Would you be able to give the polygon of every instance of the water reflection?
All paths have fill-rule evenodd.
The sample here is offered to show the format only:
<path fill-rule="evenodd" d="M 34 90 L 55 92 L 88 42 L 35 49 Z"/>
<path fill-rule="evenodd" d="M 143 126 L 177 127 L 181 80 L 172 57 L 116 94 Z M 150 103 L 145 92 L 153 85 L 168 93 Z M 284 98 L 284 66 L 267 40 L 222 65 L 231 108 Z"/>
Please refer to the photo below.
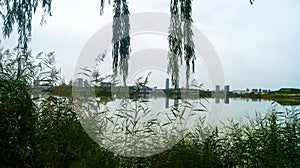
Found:
<path fill-rule="evenodd" d="M 225 97 L 224 102 L 225 104 L 229 104 L 229 97 Z"/>
<path fill-rule="evenodd" d="M 217 97 L 213 99 L 215 99 L 215 104 L 220 104 L 221 101 L 224 101 L 224 104 L 229 104 L 230 102 L 230 98 L 229 97 L 219 98 L 221 97 Z"/>
<path fill-rule="evenodd" d="M 200 122 L 199 118 L 203 118 L 208 114 L 202 112 L 206 110 L 201 103 L 202 99 L 194 99 L 159 97 L 153 97 L 149 94 L 142 93 L 135 97 L 130 99 L 113 95 L 113 100 L 102 102 L 102 98 L 80 97 L 76 97 L 76 111 L 80 112 L 78 115 L 85 130 L 94 141 L 112 151 L 125 156 L 148 156 L 162 152 L 168 149 L 174 145 L 180 140 L 194 127 Z"/>
<path fill-rule="evenodd" d="M 165 98 L 165 108 L 169 108 L 169 98 Z M 156 97 L 155 101 L 157 99 Z"/>
<path fill-rule="evenodd" d="M 207 108 L 206 124 L 211 125 L 217 125 L 221 123 L 221 122 L 225 123 L 232 119 L 232 120 L 240 122 L 245 122 L 247 116 L 251 117 L 255 117 L 256 113 L 259 113 L 263 115 L 271 111 L 275 104 L 278 111 L 283 111 L 287 108 L 295 107 L 300 109 L 300 105 L 281 104 L 277 103 L 272 100 L 263 99 L 255 98 L 233 98 L 225 97 L 221 98 L 217 97 L 215 98 L 207 98 L 208 102 L 204 103 Z M 165 106 L 166 109 L 170 107 L 170 103 L 175 106 L 180 102 L 180 99 L 176 99 L 164 98 Z M 157 101 L 163 101 L 162 97 L 157 99 Z M 156 108 L 161 108 L 160 106 Z M 173 104 L 170 102 L 174 102 Z"/>
<path fill-rule="evenodd" d="M 169 92 L 156 90 L 155 92 L 145 92 L 145 90 L 138 90 L 138 92 L 126 95 L 123 88 L 116 87 L 111 96 L 93 97 L 89 92 L 80 93 L 81 89 L 76 90 L 73 94 L 75 99 L 76 109 L 82 125 L 88 134 L 99 144 L 105 147 L 109 150 L 125 156 L 130 156 L 141 157 L 153 155 L 165 151 L 174 145 L 186 135 L 190 130 L 204 120 L 203 124 L 215 126 L 221 122 L 225 123 L 231 119 L 235 121 L 243 122 L 244 117 L 247 115 L 251 118 L 255 117 L 255 112 L 266 113 L 271 109 L 272 101 L 255 98 L 251 99 L 231 98 L 225 95 L 219 95 L 214 98 L 201 98 L 198 92 L 187 90 L 177 90 Z"/>
<path fill-rule="evenodd" d="M 165 98 L 165 107 L 166 109 L 170 107 L 170 99 L 169 98 Z M 179 100 L 181 99 L 173 99 L 174 103 L 174 107 L 177 107 L 178 109 L 179 104 Z M 157 100 L 157 98 L 154 99 Z"/>

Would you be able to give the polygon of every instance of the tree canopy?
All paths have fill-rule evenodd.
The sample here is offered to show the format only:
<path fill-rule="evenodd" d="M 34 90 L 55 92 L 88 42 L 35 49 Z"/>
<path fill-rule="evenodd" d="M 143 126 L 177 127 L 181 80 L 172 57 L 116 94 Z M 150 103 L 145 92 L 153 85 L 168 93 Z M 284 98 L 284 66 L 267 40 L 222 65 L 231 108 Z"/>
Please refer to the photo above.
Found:
<path fill-rule="evenodd" d="M 17 31 L 19 36 L 18 41 L 18 48 L 21 48 L 26 50 L 28 47 L 28 43 L 30 42 L 32 26 L 32 17 L 36 12 L 37 8 L 41 5 L 44 12 L 41 23 L 44 22 L 44 16 L 47 14 L 51 16 L 51 4 L 52 0 L 29 0 L 31 1 L 23 0 L 1 0 L 0 3 L 0 16 L 2 17 L 3 21 L 2 30 L 3 28 L 3 35 L 5 38 L 9 38 L 12 32 L 15 25 L 17 25 Z"/>
<path fill-rule="evenodd" d="M 179 80 L 179 66 L 180 68 L 179 62 L 182 63 L 182 58 L 184 54 L 184 58 L 186 65 L 186 77 L 187 81 L 189 80 L 190 70 L 190 64 L 192 64 L 192 70 L 194 73 L 195 65 L 195 59 L 196 59 L 195 55 L 193 38 L 192 23 L 193 22 L 192 15 L 192 0 L 171 0 L 170 8 L 171 18 L 169 30 L 169 34 L 168 39 L 169 43 L 168 62 L 169 60 L 168 67 L 168 73 L 171 74 L 172 80 L 172 84 L 176 86 L 176 84 Z"/>

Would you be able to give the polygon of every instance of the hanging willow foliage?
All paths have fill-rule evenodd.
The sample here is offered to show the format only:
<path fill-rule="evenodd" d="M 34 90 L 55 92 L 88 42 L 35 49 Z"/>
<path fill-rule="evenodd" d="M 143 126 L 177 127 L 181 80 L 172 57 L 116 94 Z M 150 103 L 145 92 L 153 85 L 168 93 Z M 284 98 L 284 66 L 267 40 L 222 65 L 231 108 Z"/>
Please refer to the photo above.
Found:
<path fill-rule="evenodd" d="M 194 73 L 195 67 L 195 62 L 196 58 L 195 55 L 193 38 L 192 23 L 193 22 L 192 17 L 192 0 L 171 0 L 170 9 L 171 15 L 171 19 L 168 38 L 169 44 L 169 49 L 168 58 L 169 62 L 168 67 L 168 73 L 171 74 L 172 80 L 172 84 L 175 85 L 179 82 L 179 68 L 182 63 L 182 56 L 184 53 L 184 58 L 186 65 L 186 73 L 187 87 L 190 75 L 190 66 L 192 63 L 192 70 Z"/>
<path fill-rule="evenodd" d="M 179 77 L 179 66 L 180 68 L 179 61 L 182 63 L 182 29 L 181 31 L 182 22 L 180 18 L 179 11 L 178 0 L 171 0 L 170 13 L 171 11 L 171 19 L 170 23 L 168 40 L 169 44 L 168 60 L 169 60 L 167 72 L 170 74 L 171 73 L 172 80 L 171 80 L 173 85 L 175 85 L 176 81 L 178 81 Z"/>
<path fill-rule="evenodd" d="M 196 60 L 194 48 L 195 47 L 193 39 L 192 22 L 193 22 L 192 17 L 192 0 L 182 0 L 181 2 L 183 7 L 181 10 L 181 16 L 183 20 L 183 30 L 184 52 L 186 64 L 186 78 L 187 82 L 188 82 L 190 74 L 190 61 L 192 64 L 192 70 L 194 73 L 195 69 L 195 58 Z"/>
<path fill-rule="evenodd" d="M 113 25 L 113 32 L 112 43 L 113 47 L 112 51 L 113 63 L 113 70 L 116 75 L 118 72 L 118 66 L 119 68 L 121 76 L 122 74 L 124 84 L 126 85 L 126 80 L 128 76 L 128 63 L 130 52 L 130 23 L 129 16 L 130 14 L 127 2 L 126 0 L 114 0 L 113 3 L 114 10 Z M 101 7 L 100 14 L 103 14 L 103 11 L 105 0 L 101 0 Z"/>
<path fill-rule="evenodd" d="M 179 70 L 182 63 L 183 54 L 186 66 L 186 74 L 187 88 L 190 75 L 191 67 L 192 65 L 192 72 L 196 71 L 195 70 L 195 62 L 196 60 L 194 48 L 192 25 L 193 21 L 192 16 L 192 0 L 171 0 L 170 6 L 171 20 L 169 29 L 169 33 L 168 40 L 169 44 L 168 61 L 169 59 L 167 72 L 171 74 L 172 80 L 172 84 L 176 86 L 179 80 Z M 128 63 L 130 52 L 130 39 L 129 32 L 130 28 L 129 19 L 129 14 L 128 6 L 126 0 L 113 0 L 114 11 L 113 32 L 113 49 L 112 53 L 113 57 L 113 68 L 115 73 L 117 73 L 118 64 L 120 68 L 120 73 L 123 77 L 124 84 L 128 74 Z M 101 7 L 100 14 L 103 14 L 103 10 L 105 2 L 105 0 L 101 0 Z M 253 4 L 254 0 L 250 0 L 250 3 Z M 110 4 L 111 0 L 108 0 L 109 5 Z"/>
<path fill-rule="evenodd" d="M 100 9 L 100 15 L 103 15 L 104 12 L 105 0 L 101 0 Z M 108 4 L 111 4 L 111 0 L 108 0 Z"/>
<path fill-rule="evenodd" d="M 129 33 L 130 29 L 129 18 L 129 11 L 128 6 L 126 0 L 123 0 L 122 3 L 122 23 L 121 21 L 122 29 L 121 27 L 122 33 L 122 38 L 120 41 L 120 49 L 119 47 L 121 60 L 120 63 L 120 70 L 121 74 L 123 77 L 124 84 L 126 85 L 126 80 L 128 76 L 128 62 L 130 54 L 130 38 Z"/>
<path fill-rule="evenodd" d="M 30 42 L 32 26 L 31 21 L 32 23 L 32 17 L 40 3 L 41 3 L 44 12 L 41 23 L 43 23 L 45 14 L 49 14 L 51 17 L 51 4 L 52 0 L 6 0 L 0 2 L 0 16 L 1 16 L 3 20 L 3 24 L 2 28 L 3 32 L 3 36 L 6 38 L 9 38 L 12 32 L 15 25 L 16 23 L 17 27 L 17 31 L 19 36 L 18 41 L 18 45 L 17 47 L 26 51 L 28 47 L 28 43 Z"/>

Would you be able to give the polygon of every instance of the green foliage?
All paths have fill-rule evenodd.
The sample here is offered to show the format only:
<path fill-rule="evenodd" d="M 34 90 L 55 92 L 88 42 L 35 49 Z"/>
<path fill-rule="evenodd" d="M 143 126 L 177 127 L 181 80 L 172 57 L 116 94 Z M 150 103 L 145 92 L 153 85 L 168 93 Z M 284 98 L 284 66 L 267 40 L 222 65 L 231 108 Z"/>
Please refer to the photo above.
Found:
<path fill-rule="evenodd" d="M 274 109 L 264 117 L 257 115 L 256 118 L 249 120 L 249 124 L 242 125 L 232 122 L 230 126 L 227 126 L 221 136 L 222 137 L 221 141 L 222 147 L 219 151 L 223 158 L 222 162 L 224 167 L 299 167 L 300 150 L 299 119 L 299 111 L 295 109 L 291 110 L 286 109 L 286 113 L 278 112 Z"/>
<path fill-rule="evenodd" d="M 36 131 L 37 114 L 35 112 L 35 106 L 30 94 L 30 82 L 35 74 L 35 70 L 38 66 L 34 66 L 30 53 L 19 52 L 18 49 L 11 53 L 9 50 L 3 51 L 1 48 L 0 57 L 0 62 L 1 66 L 0 73 L 0 145 L 0 164 L 9 165 L 13 167 L 17 166 L 19 162 L 26 166 L 30 161 L 35 149 L 37 136 Z"/>
<path fill-rule="evenodd" d="M 126 86 L 126 80 L 128 76 L 128 63 L 130 52 L 130 32 L 129 34 L 130 29 L 129 14 L 130 14 L 127 2 L 126 0 L 114 0 L 114 9 L 113 30 L 113 37 L 112 41 L 113 45 L 112 53 L 113 57 L 113 68 L 116 74 L 118 70 L 117 69 L 119 65 L 120 69 L 120 73 L 123 77 L 123 81 Z"/>
<path fill-rule="evenodd" d="M 16 23 L 17 27 L 17 31 L 19 36 L 18 43 L 18 48 L 21 48 L 27 50 L 28 46 L 29 41 L 30 42 L 32 26 L 31 24 L 33 15 L 36 11 L 40 3 L 44 11 L 44 15 L 43 15 L 41 23 L 45 22 L 44 18 L 45 14 L 47 14 L 51 15 L 51 4 L 52 0 L 32 0 L 28 1 L 22 0 L 23 1 L 17 0 L 6 0 L 0 2 L 0 14 L 4 22 L 3 23 L 3 36 L 9 38 L 12 32 L 15 25 Z"/>
<path fill-rule="evenodd" d="M 103 12 L 105 4 L 105 0 L 101 0 L 100 9 L 100 15 L 103 15 L 104 12 Z M 111 0 L 108 0 L 108 3 L 111 4 Z"/>
<path fill-rule="evenodd" d="M 115 73 L 116 75 L 118 72 L 118 67 L 119 69 L 119 73 L 122 75 L 123 79 L 124 85 L 126 85 L 126 80 L 128 76 L 128 62 L 130 54 L 130 47 L 131 43 L 130 32 L 130 20 L 129 16 L 130 14 L 127 0 L 113 0 L 113 14 L 114 12 L 113 21 L 113 32 L 112 43 L 113 47 L 112 52 L 113 61 L 112 66 Z M 105 0 L 101 0 L 100 13 L 102 16 L 104 7 L 105 1 Z M 107 1 L 110 5 L 111 1 L 111 0 Z"/>
<path fill-rule="evenodd" d="M 72 166 L 75 167 L 78 162 L 87 164 L 85 158 L 91 157 L 90 153 L 96 153 L 102 150 L 101 154 L 107 153 L 91 140 L 82 128 L 74 112 L 72 101 L 70 98 L 54 96 L 50 91 L 58 80 L 57 73 L 54 66 L 55 61 L 54 57 L 54 53 L 48 53 L 41 63 L 36 64 L 30 52 L 21 52 L 17 49 L 12 52 L 8 50 L 0 52 L 0 63 L 1 67 L 0 72 L 0 135 L 0 167 L 61 167 L 64 165 L 68 167 Z M 32 92 L 32 81 L 38 77 L 41 77 L 43 84 L 47 92 Z M 38 56 L 42 56 L 42 52 Z"/>
<path fill-rule="evenodd" d="M 180 63 L 182 63 L 182 58 L 184 54 L 184 58 L 186 65 L 186 81 L 189 82 L 190 70 L 190 65 L 192 62 L 192 70 L 194 73 L 195 66 L 194 64 L 196 59 L 195 55 L 193 38 L 192 23 L 193 22 L 192 17 L 192 0 L 171 0 L 170 8 L 171 18 L 168 40 L 169 41 L 168 66 L 168 73 L 170 73 L 172 78 L 172 84 L 175 85 L 179 80 L 179 75 Z M 189 85 L 187 82 L 187 87 Z"/>
<path fill-rule="evenodd" d="M 178 0 L 172 0 L 171 3 L 170 11 L 171 13 L 170 24 L 168 40 L 169 45 L 168 60 L 169 60 L 168 65 L 168 70 L 167 68 L 168 73 L 171 73 L 172 81 L 171 79 L 173 86 L 179 79 L 179 75 L 180 63 L 182 63 L 182 35 L 183 37 L 182 32 L 181 26 L 182 28 L 182 22 L 180 18 L 179 10 L 179 5 Z"/>

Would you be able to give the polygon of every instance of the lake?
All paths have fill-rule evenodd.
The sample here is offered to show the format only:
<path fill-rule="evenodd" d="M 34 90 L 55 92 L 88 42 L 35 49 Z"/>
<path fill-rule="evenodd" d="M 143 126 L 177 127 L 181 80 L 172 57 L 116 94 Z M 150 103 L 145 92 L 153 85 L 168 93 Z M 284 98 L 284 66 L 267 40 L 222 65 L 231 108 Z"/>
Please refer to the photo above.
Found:
<path fill-rule="evenodd" d="M 263 116 L 268 112 L 270 112 L 273 108 L 277 111 L 283 111 L 286 109 L 291 109 L 293 106 L 284 106 L 277 103 L 271 100 L 260 99 L 256 98 L 253 99 L 249 98 L 209 98 L 205 100 L 203 99 L 186 99 L 187 102 L 193 104 L 189 111 L 198 111 L 198 117 L 205 117 L 206 124 L 215 125 L 219 125 L 221 122 L 226 123 L 230 120 L 243 123 L 243 122 L 247 121 L 247 117 L 254 118 L 258 112 L 260 114 Z M 164 112 L 166 113 L 171 110 L 175 107 L 178 107 L 184 102 L 180 99 L 175 99 L 163 98 L 159 97 L 157 98 L 149 97 L 144 99 L 147 104 L 146 106 L 154 113 L 159 112 Z M 121 101 L 121 99 L 116 99 L 113 101 L 111 101 L 106 105 L 111 106 L 113 103 L 116 107 Z M 294 106 L 296 109 L 300 109 L 300 105 Z"/>
<path fill-rule="evenodd" d="M 269 100 L 255 99 L 227 98 L 220 98 L 194 99 L 188 96 L 184 98 L 181 94 L 181 99 L 177 99 L 165 97 L 155 97 L 148 94 L 144 94 L 136 98 L 131 99 L 114 95 L 110 98 L 104 97 L 99 97 L 95 98 L 88 96 L 79 96 L 75 99 L 76 111 L 82 125 L 85 130 L 92 139 L 100 145 L 111 151 L 128 156 L 149 156 L 166 150 L 173 146 L 187 134 L 195 128 L 201 123 L 205 126 L 221 126 L 221 122 L 228 126 L 229 119 L 241 123 L 247 122 L 246 115 L 253 119 L 258 112 L 263 116 L 273 108 L 278 109 L 275 111 L 281 111 L 291 106 L 282 106 Z M 295 107 L 299 109 L 300 105 Z"/>

